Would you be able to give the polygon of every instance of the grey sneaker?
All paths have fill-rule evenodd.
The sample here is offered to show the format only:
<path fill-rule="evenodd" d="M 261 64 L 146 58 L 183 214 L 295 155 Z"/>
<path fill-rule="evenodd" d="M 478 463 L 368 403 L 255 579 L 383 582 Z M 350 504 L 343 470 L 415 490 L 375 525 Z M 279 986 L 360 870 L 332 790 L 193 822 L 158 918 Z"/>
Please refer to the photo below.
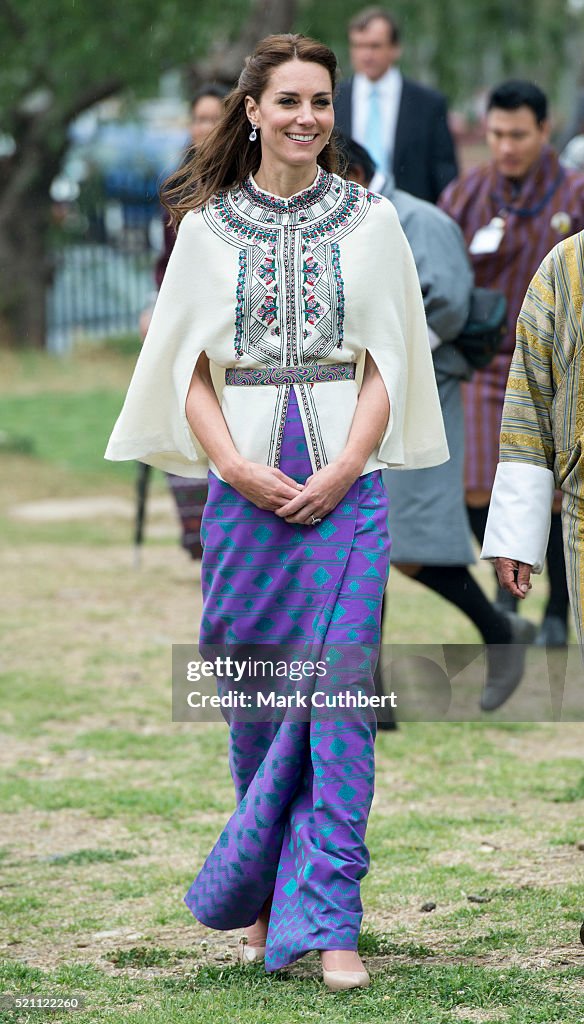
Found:
<path fill-rule="evenodd" d="M 527 646 L 533 643 L 537 630 L 536 624 L 512 612 L 508 611 L 504 613 L 510 623 L 512 634 L 510 643 L 506 644 L 489 645 L 487 649 L 487 679 L 480 700 L 480 708 L 485 711 L 493 711 L 503 705 L 515 691 L 523 676 Z"/>

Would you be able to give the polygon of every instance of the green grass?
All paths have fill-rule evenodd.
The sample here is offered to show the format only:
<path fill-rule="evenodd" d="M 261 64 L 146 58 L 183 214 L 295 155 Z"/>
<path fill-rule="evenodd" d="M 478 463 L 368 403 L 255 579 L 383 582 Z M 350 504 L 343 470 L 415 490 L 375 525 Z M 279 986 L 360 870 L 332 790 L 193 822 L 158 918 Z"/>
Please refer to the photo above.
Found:
<path fill-rule="evenodd" d="M 68 809 L 82 809 L 98 818 L 107 818 L 120 814 L 136 816 L 152 815 L 173 821 L 178 813 L 193 812 L 201 805 L 197 793 L 190 791 L 188 784 L 172 786 L 152 785 L 145 788 L 132 787 L 129 781 L 112 784 L 77 778 L 58 780 L 37 781 L 9 773 L 0 784 L 0 808 L 8 813 L 31 808 L 53 811 Z M 212 799 L 207 799 L 206 809 L 223 809 L 223 805 Z"/>
<path fill-rule="evenodd" d="M 111 863 L 133 859 L 136 854 L 126 850 L 116 850 L 82 849 L 69 854 L 57 854 L 51 857 L 49 863 L 56 866 L 75 865 L 81 865 L 99 863 Z"/>
<path fill-rule="evenodd" d="M 212 933 L 195 923 L 182 897 L 234 807 L 224 725 L 172 723 L 170 716 L 170 644 L 193 642 L 201 604 L 195 569 L 177 548 L 175 523 L 168 515 L 148 534 L 140 571 L 132 568 L 131 522 L 109 515 L 88 520 L 26 522 L 12 517 L 11 506 L 54 497 L 133 496 L 134 466 L 103 461 L 103 451 L 131 373 L 135 344 L 132 338 L 113 351 L 84 351 L 63 362 L 37 353 L 0 354 L 0 463 L 7 483 L 0 498 L 0 551 L 4 572 L 0 721 L 1 929 L 0 992 L 84 996 L 86 1006 L 73 1014 L 0 1011 L 2 1023 L 63 1019 L 73 1024 L 232 1024 L 361 1024 L 365 1021 L 404 1024 L 572 1024 L 581 1019 L 584 978 L 577 933 L 584 913 L 581 842 L 584 838 L 584 781 L 578 725 L 483 721 L 402 724 L 399 732 L 378 734 L 376 795 L 367 835 L 372 868 L 362 884 L 365 918 L 359 946 L 374 979 L 369 990 L 332 994 L 322 987 L 314 954 L 287 971 L 267 976 L 261 967 L 242 970 L 233 961 L 236 936 Z M 389 590 L 392 642 L 472 642 L 477 636 L 461 615 L 425 590 L 393 572 Z M 493 587 L 489 566 L 475 570 L 486 587 Z M 153 494 L 164 493 L 164 477 L 153 474 Z M 536 618 L 542 603 L 541 589 L 528 613 Z"/>
<path fill-rule="evenodd" d="M 584 776 L 581 776 L 575 786 L 571 786 L 567 788 L 561 793 L 555 796 L 555 800 L 558 802 L 574 803 L 575 802 L 584 800 Z M 576 772 L 579 766 L 575 764 L 574 767 Z"/>
<path fill-rule="evenodd" d="M 103 459 L 103 455 L 111 429 L 120 411 L 123 394 L 100 389 L 82 394 L 68 393 L 44 394 L 40 402 L 38 396 L 0 396 L 0 422 L 7 424 L 11 435 L 29 439 L 33 447 L 31 470 L 36 458 L 87 479 L 97 475 L 105 477 L 112 476 L 112 464 Z M 116 472 L 128 480 L 133 472 L 132 463 L 121 463 Z"/>
<path fill-rule="evenodd" d="M 395 965 L 386 975 L 375 977 L 370 989 L 337 994 L 328 993 L 317 981 L 267 976 L 253 969 L 243 971 L 236 967 L 206 967 L 190 970 L 183 950 L 173 956 L 184 968 L 179 976 L 148 979 L 122 976 L 99 977 L 99 972 L 81 968 L 63 969 L 47 974 L 37 971 L 18 971 L 4 979 L 4 986 L 17 984 L 21 991 L 86 995 L 86 1008 L 75 1012 L 76 1024 L 87 1024 L 99 1018 L 128 1024 L 174 1022 L 192 1024 L 207 1021 L 253 1022 L 257 1024 L 289 1024 L 293 1021 L 314 1021 L 338 1024 L 397 1021 L 412 1024 L 450 1024 L 454 1021 L 475 1022 L 477 1011 L 489 1011 L 488 1020 L 513 1024 L 567 1024 L 580 1019 L 581 1003 L 577 995 L 555 990 L 557 975 L 550 971 L 539 971 L 536 981 L 521 969 L 483 970 L 461 966 Z M 117 965 L 122 970 L 139 966 L 154 969 L 171 965 L 157 950 L 149 957 L 128 950 Z M 566 971 L 566 981 L 578 985 L 582 980 L 582 970 Z M 152 1001 L 153 990 L 158 996 Z"/>
<path fill-rule="evenodd" d="M 204 729 L 174 763 L 165 735 L 139 736 L 128 730 L 85 730 L 69 746 L 59 741 L 58 757 L 70 749 L 96 753 L 107 761 L 127 753 L 125 788 L 110 778 L 55 781 L 9 780 L 14 798 L 50 819 L 69 807 L 128 828 L 135 820 L 140 827 L 129 845 L 83 847 L 22 866 L 4 846 L 5 864 L 23 891 L 9 890 L 1 909 L 9 920 L 11 933 L 23 942 L 70 936 L 72 955 L 79 935 L 132 924 L 148 941 L 105 948 L 97 955 L 89 943 L 90 963 L 79 962 L 79 949 L 70 963 L 46 972 L 23 972 L 22 965 L 5 963 L 4 991 L 43 991 L 84 994 L 88 1003 L 74 1018 L 81 1024 L 103 1017 L 125 1024 L 142 1021 L 258 1021 L 288 1023 L 299 1021 L 381 1021 L 434 1022 L 477 1021 L 476 1013 L 489 1011 L 488 1021 L 542 1024 L 575 1020 L 584 973 L 568 966 L 536 971 L 505 965 L 505 958 L 532 957 L 549 946 L 575 947 L 584 894 L 577 882 L 500 884 L 517 865 L 517 841 L 524 861 L 531 842 L 538 842 L 539 860 L 557 844 L 553 827 L 542 816 L 525 814 L 531 802 L 544 805 L 540 793 L 546 778 L 557 779 L 562 761 L 540 764 L 533 780 L 527 766 L 503 751 L 498 741 L 541 734 L 541 729 L 494 727 L 487 731 L 476 724 L 459 726 L 404 726 L 398 735 L 380 737 L 378 792 L 390 771 L 398 781 L 406 768 L 410 784 L 407 798 L 384 795 L 384 810 L 373 814 L 367 836 L 374 868 L 363 884 L 364 903 L 374 920 L 386 916 L 385 930 L 367 923 L 359 947 L 371 966 L 373 983 L 369 990 L 332 996 L 318 984 L 314 959 L 283 975 L 266 976 L 261 968 L 244 971 L 231 963 L 205 963 L 205 949 L 188 945 L 189 923 L 181 902 L 192 875 L 187 865 L 208 851 L 229 811 L 231 799 L 222 751 L 225 735 L 220 725 Z M 483 765 L 485 799 L 501 801 L 501 806 L 458 808 L 457 778 L 472 748 Z M 444 787 L 441 812 L 423 806 L 428 799 L 427 784 L 438 766 Z M 51 884 L 49 897 L 36 895 L 48 873 L 74 883 L 75 906 L 68 906 L 68 894 Z M 180 861 L 171 870 L 158 848 L 170 819 L 175 827 L 171 848 Z M 501 835 L 502 847 L 486 862 L 476 850 L 484 836 L 496 844 Z M 225 795 L 214 821 L 197 822 L 197 814 L 216 808 L 215 780 Z M 188 782 L 213 763 L 214 787 Z M 158 787 L 159 770 L 173 774 L 175 789 Z M 160 942 L 157 929 L 174 927 L 178 941 Z M 91 916 L 88 909 L 97 906 L 109 907 L 106 921 Z M 402 910 L 419 914 L 417 924 L 399 919 Z M 135 791 L 132 784 L 147 773 L 148 788 Z M 424 915 L 420 906 L 431 898 L 437 909 Z M 457 864 L 447 862 L 450 852 L 457 851 Z M 470 903 L 468 895 L 479 896 L 484 902 Z"/>
<path fill-rule="evenodd" d="M 104 958 L 119 968 L 133 967 L 142 968 L 166 966 L 182 960 L 189 960 L 192 956 L 192 951 L 185 949 L 179 949 L 169 950 L 164 947 L 151 947 L 141 946 L 128 949 L 113 950 L 104 954 Z"/>

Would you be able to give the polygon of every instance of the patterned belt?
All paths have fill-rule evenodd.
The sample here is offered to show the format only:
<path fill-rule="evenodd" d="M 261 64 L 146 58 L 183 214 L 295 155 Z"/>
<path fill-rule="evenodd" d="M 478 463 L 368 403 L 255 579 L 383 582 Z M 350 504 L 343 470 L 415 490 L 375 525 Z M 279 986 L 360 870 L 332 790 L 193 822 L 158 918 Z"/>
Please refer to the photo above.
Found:
<path fill-rule="evenodd" d="M 355 379 L 356 363 L 342 363 L 340 364 L 319 364 L 296 366 L 275 367 L 267 369 L 256 369 L 230 368 L 225 370 L 225 384 L 233 386 L 280 385 L 288 385 L 298 383 L 316 383 Z"/>

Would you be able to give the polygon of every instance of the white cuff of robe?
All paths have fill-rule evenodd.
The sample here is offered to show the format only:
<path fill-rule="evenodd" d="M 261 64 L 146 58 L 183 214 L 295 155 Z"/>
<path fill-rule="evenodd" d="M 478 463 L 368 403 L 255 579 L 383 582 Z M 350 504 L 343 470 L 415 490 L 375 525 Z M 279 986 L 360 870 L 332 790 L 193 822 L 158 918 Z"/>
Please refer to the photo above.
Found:
<path fill-rule="evenodd" d="M 490 560 L 499 557 L 506 557 L 531 565 L 533 573 L 541 573 L 545 562 L 551 519 L 552 502 L 555 488 L 554 475 L 549 469 L 525 463 L 505 462 L 498 465 L 490 503 L 481 557 Z"/>

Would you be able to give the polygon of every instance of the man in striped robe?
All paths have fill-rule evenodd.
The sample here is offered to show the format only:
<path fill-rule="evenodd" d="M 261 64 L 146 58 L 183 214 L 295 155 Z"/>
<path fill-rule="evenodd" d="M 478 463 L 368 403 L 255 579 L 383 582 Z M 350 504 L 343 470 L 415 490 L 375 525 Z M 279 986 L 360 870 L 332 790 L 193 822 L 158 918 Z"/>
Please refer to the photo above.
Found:
<path fill-rule="evenodd" d="M 523 599 L 531 587 L 530 573 L 542 573 L 547 544 L 554 487 L 562 491 L 562 523 L 570 599 L 580 645 L 584 638 L 584 460 L 582 449 L 584 438 L 584 342 L 582 321 L 584 298 L 584 231 L 558 244 L 544 260 L 529 287 L 519 316 L 516 344 L 506 390 L 500 438 L 500 453 L 481 557 L 494 560 L 501 585 L 516 598 Z"/>
<path fill-rule="evenodd" d="M 492 160 L 449 185 L 438 203 L 461 226 L 470 252 L 477 285 L 499 289 L 506 295 L 508 304 L 508 332 L 501 350 L 489 366 L 475 373 L 471 381 L 463 385 L 465 428 L 465 491 L 470 520 L 475 536 L 482 542 L 492 486 L 497 465 L 501 416 L 507 379 L 515 342 L 515 325 L 527 287 L 543 258 L 559 241 L 584 228 L 584 174 L 562 168 L 554 151 L 548 146 L 549 126 L 546 95 L 531 82 L 510 81 L 493 90 L 488 103 L 487 135 Z M 550 594 L 539 642 L 555 645 L 565 644 L 568 598 L 563 561 L 561 526 L 558 501 L 552 519 L 548 557 Z M 500 601 L 511 598 L 502 591 Z"/>

